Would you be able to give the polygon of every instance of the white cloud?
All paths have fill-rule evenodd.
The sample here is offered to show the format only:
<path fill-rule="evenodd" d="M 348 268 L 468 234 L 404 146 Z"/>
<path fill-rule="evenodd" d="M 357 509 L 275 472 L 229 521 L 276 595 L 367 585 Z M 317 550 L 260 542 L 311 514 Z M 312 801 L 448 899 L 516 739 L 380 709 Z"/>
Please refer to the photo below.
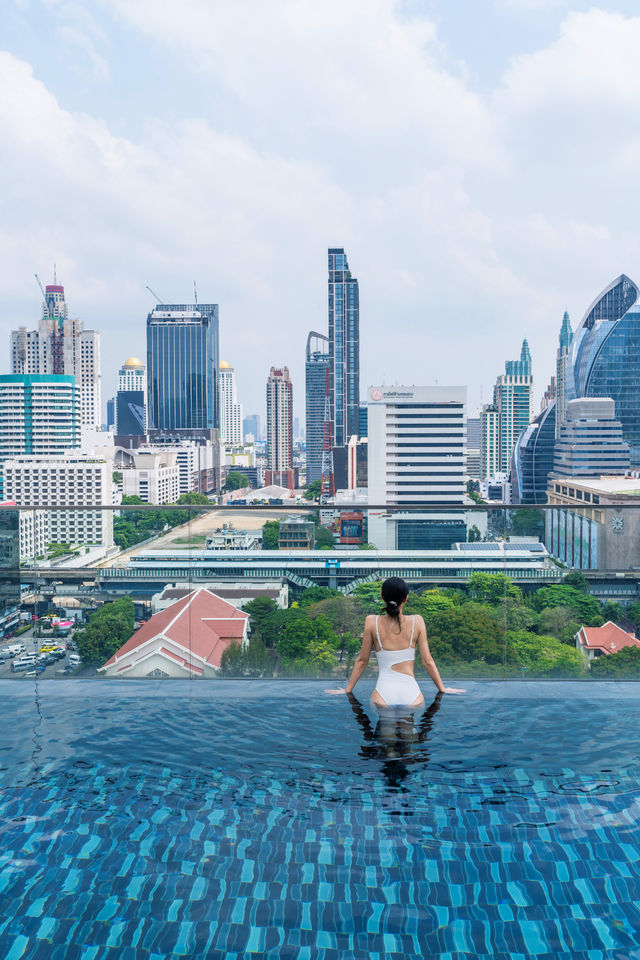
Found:
<path fill-rule="evenodd" d="M 600 287 L 622 270 L 637 276 L 640 244 L 636 238 L 635 181 L 640 149 L 640 122 L 634 107 L 640 88 L 640 68 L 634 55 L 640 39 L 640 20 L 597 11 L 567 15 L 552 43 L 533 54 L 513 58 L 495 92 L 475 90 L 464 70 L 451 62 L 430 19 L 404 16 L 395 0 L 276 0 L 272 3 L 188 0 L 179 3 L 109 1 L 121 19 L 181 83 L 226 106 L 224 128 L 215 111 L 199 117 L 163 115 L 141 119 L 137 133 L 122 138 L 98 116 L 71 112 L 15 56 L 0 54 L 0 120 L 4 132 L 3 173 L 12 190 L 3 196 L 0 248 L 8 279 L 5 289 L 17 312 L 4 325 L 34 322 L 39 304 L 31 273 L 57 260 L 73 313 L 104 329 L 105 380 L 126 353 L 143 353 L 147 282 L 168 298 L 188 298 L 195 277 L 201 298 L 221 302 L 223 354 L 236 366 L 246 411 L 262 410 L 265 378 L 271 363 L 290 362 L 301 401 L 305 332 L 326 325 L 326 246 L 344 245 L 361 284 L 363 380 L 470 382 L 472 400 L 492 383 L 507 357 L 517 357 L 522 337 L 529 336 L 540 389 L 551 368 L 562 310 L 578 316 Z M 97 24 L 84 23 L 68 4 L 59 5 L 61 30 L 78 28 L 102 58 L 117 45 Z"/>

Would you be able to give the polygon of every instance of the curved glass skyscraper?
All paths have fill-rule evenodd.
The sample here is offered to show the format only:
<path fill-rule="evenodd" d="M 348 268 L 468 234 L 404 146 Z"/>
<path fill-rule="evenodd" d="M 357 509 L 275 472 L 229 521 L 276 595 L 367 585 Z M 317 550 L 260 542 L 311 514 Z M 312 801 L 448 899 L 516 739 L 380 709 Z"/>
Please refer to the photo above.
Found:
<path fill-rule="evenodd" d="M 554 463 L 555 429 L 555 401 L 552 401 L 531 423 L 520 435 L 514 447 L 510 468 L 512 487 L 512 502 L 519 504 L 528 504 L 545 503 L 548 475 L 552 471 Z"/>
<path fill-rule="evenodd" d="M 640 465 L 640 330 L 640 305 L 638 301 L 640 290 L 632 280 L 623 274 L 602 291 L 587 311 L 573 338 L 571 357 L 572 384 L 568 384 L 571 397 L 610 397 L 614 399 L 616 415 L 622 425 L 624 438 L 630 445 L 632 466 Z"/>

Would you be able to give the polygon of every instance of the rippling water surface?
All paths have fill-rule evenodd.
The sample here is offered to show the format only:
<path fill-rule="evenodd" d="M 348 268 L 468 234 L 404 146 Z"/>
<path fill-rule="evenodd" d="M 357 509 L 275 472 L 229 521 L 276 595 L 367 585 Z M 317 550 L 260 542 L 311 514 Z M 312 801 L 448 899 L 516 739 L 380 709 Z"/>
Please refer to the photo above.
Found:
<path fill-rule="evenodd" d="M 379 716 L 369 705 L 366 685 L 357 701 L 323 695 L 323 684 L 287 682 L 70 681 L 39 682 L 0 681 L 3 727 L 0 749 L 0 953 L 3 958 L 59 958 L 272 957 L 331 960 L 339 958 L 484 957 L 640 960 L 640 684 L 474 683 L 465 697 L 444 697 L 422 713 Z"/>

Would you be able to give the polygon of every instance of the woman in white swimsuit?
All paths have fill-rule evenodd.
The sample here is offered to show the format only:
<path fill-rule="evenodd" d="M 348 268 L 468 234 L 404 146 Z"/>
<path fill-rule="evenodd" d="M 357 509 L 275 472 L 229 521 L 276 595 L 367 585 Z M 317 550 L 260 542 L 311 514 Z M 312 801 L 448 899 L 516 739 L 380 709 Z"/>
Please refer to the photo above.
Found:
<path fill-rule="evenodd" d="M 385 616 L 370 615 L 366 619 L 362 645 L 346 688 L 329 692 L 350 694 L 367 666 L 373 648 L 377 657 L 379 672 L 376 686 L 371 696 L 372 703 L 380 707 L 393 706 L 419 706 L 425 701 L 414 675 L 414 664 L 416 647 L 420 653 L 423 665 L 440 693 L 455 694 L 465 693 L 463 689 L 445 687 L 429 649 L 425 624 L 421 616 L 406 617 L 402 611 L 409 592 L 406 581 L 396 576 L 384 581 L 381 592 L 386 609 Z"/>

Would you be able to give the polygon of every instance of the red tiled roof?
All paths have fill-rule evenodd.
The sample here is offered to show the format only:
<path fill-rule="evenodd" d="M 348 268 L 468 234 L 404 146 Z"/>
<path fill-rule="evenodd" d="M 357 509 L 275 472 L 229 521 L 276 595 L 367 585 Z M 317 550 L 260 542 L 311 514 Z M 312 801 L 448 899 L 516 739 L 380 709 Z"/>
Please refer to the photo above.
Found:
<path fill-rule="evenodd" d="M 171 653 L 165 645 L 161 649 L 177 660 L 181 659 L 186 667 L 201 672 L 201 668 L 196 668 L 193 659 L 204 661 L 216 667 L 220 666 L 222 654 L 231 642 L 242 639 L 248 615 L 206 589 L 200 587 L 152 617 L 136 631 L 132 637 L 107 661 L 101 669 L 114 664 L 123 657 L 138 651 L 144 657 L 143 646 L 148 650 L 153 647 L 153 641 L 169 642 L 183 652 L 185 656 L 181 658 L 179 653 Z"/>
<path fill-rule="evenodd" d="M 640 647 L 640 641 L 632 634 L 628 633 L 610 620 L 601 627 L 581 627 L 578 633 L 579 643 L 587 650 L 600 650 L 606 654 L 614 654 L 626 647 L 633 646 Z"/>

